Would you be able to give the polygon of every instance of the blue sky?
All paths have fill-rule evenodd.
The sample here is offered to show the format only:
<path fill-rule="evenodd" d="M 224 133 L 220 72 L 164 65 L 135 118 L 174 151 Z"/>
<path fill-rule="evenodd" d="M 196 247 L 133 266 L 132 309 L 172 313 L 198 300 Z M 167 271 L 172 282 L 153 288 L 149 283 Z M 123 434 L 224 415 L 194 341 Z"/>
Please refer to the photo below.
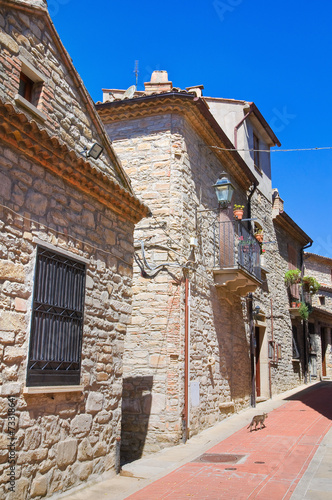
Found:
<path fill-rule="evenodd" d="M 332 2 L 325 0 L 316 3 L 306 0 L 281 0 L 274 2 L 263 0 L 180 0 L 166 3 L 148 0 L 119 2 L 111 0 L 48 0 L 50 14 L 63 42 L 94 101 L 102 100 L 102 88 L 127 88 L 135 83 L 134 66 L 139 61 L 138 89 L 142 91 L 144 81 L 148 81 L 154 69 L 167 70 L 173 85 L 182 88 L 203 83 L 205 95 L 254 101 L 282 143 L 282 149 L 332 146 L 328 101 L 332 87 L 332 32 L 331 28 Z M 314 241 L 312 251 L 332 258 L 332 227 L 328 216 L 331 212 L 332 150 L 327 151 L 283 152 L 272 153 L 273 187 L 277 187 L 285 203 L 285 210 Z"/>

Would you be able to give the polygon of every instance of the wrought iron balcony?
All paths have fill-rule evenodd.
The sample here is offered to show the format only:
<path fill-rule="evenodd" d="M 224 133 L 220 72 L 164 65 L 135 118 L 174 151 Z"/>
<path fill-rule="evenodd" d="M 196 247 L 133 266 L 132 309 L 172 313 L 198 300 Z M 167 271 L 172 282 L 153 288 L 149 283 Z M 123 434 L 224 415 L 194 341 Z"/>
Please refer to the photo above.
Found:
<path fill-rule="evenodd" d="M 216 286 L 221 287 L 224 294 L 232 292 L 242 296 L 254 291 L 261 283 L 260 246 L 253 234 L 246 229 L 244 223 L 239 221 L 216 221 L 214 224 L 214 265 L 213 272 Z"/>

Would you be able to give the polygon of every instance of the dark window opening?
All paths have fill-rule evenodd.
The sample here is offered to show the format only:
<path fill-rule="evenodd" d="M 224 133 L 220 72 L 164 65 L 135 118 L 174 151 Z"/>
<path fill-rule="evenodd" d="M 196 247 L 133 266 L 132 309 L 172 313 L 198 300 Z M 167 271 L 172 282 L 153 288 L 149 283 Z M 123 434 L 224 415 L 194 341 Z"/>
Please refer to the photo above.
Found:
<path fill-rule="evenodd" d="M 293 349 L 292 354 L 293 359 L 299 359 L 300 357 L 300 355 L 298 345 L 297 332 L 297 328 L 298 327 L 294 326 L 292 328 L 292 345 Z"/>
<path fill-rule="evenodd" d="M 34 82 L 28 77 L 23 73 L 21 71 L 20 78 L 19 89 L 18 93 L 28 101 L 32 103 L 33 93 L 33 88 Z"/>
<path fill-rule="evenodd" d="M 325 305 L 325 296 L 319 296 L 319 299 L 320 305 Z"/>
<path fill-rule="evenodd" d="M 260 168 L 260 162 L 259 139 L 254 133 L 253 136 L 253 140 L 254 158 L 254 164 L 259 170 Z"/>
<path fill-rule="evenodd" d="M 80 385 L 80 372 L 85 286 L 85 264 L 72 259 L 42 247 L 38 247 L 34 288 L 34 294 L 29 355 L 27 373 L 27 386 L 72 385 Z"/>

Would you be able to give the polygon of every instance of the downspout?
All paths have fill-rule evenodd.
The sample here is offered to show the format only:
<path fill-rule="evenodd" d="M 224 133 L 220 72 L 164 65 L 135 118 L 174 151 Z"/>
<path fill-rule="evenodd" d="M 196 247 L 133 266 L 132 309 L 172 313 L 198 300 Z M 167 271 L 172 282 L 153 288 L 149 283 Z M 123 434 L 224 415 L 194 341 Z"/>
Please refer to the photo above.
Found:
<path fill-rule="evenodd" d="M 182 426 L 183 430 L 182 439 L 184 443 L 187 441 L 189 432 L 189 384 L 190 362 L 189 358 L 190 354 L 190 293 L 190 285 L 188 277 L 186 275 L 185 280 L 185 327 L 184 350 L 184 392 L 184 405 L 182 415 Z"/>
<path fill-rule="evenodd" d="M 255 346 L 254 329 L 253 306 L 253 294 L 249 292 L 249 301 L 248 305 L 250 322 L 250 351 L 251 373 L 251 406 L 256 408 L 256 387 L 255 364 Z"/>
<path fill-rule="evenodd" d="M 244 117 L 234 128 L 234 144 L 236 151 L 238 147 L 237 140 L 237 135 L 239 127 L 243 124 L 248 117 L 253 111 L 251 105 L 248 112 Z"/>
<path fill-rule="evenodd" d="M 303 327 L 304 359 L 304 383 L 307 384 L 308 382 L 308 367 L 309 363 L 308 348 L 308 322 L 307 320 L 303 320 Z M 307 245 L 301 248 L 301 280 L 303 279 L 304 271 L 304 250 L 311 247 L 313 243 L 312 241 Z M 303 286 L 302 288 L 302 293 L 301 291 L 302 296 L 301 298 L 303 302 Z"/>

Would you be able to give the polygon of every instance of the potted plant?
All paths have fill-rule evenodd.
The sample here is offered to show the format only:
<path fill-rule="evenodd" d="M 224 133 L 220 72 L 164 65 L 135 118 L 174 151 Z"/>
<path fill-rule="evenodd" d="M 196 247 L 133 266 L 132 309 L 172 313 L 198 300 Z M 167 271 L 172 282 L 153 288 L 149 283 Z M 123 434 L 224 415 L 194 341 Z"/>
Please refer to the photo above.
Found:
<path fill-rule="evenodd" d="M 304 276 L 302 281 L 303 285 L 303 290 L 311 295 L 313 295 L 317 293 L 320 287 L 320 283 L 318 282 L 316 278 L 308 276 Z"/>
<path fill-rule="evenodd" d="M 284 279 L 286 287 L 287 286 L 289 286 L 300 283 L 301 281 L 301 271 L 298 269 L 294 269 L 287 271 L 284 278 Z"/>
<path fill-rule="evenodd" d="M 256 230 L 254 235 L 256 239 L 259 243 L 261 243 L 263 242 L 264 235 L 263 234 L 263 229 L 259 228 L 257 229 Z"/>
<path fill-rule="evenodd" d="M 242 220 L 244 211 L 244 205 L 240 205 L 234 204 L 233 211 L 235 219 Z"/>

